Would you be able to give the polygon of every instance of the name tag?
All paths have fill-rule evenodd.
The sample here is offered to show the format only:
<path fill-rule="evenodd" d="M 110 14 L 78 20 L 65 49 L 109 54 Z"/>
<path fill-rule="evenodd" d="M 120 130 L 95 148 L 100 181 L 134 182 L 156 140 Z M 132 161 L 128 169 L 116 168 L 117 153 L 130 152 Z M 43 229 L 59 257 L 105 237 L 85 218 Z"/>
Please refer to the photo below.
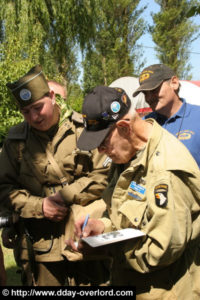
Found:
<path fill-rule="evenodd" d="M 130 188 L 135 191 L 137 191 L 137 192 L 142 194 L 143 196 L 144 194 L 146 190 L 147 189 L 142 186 L 138 184 L 134 181 L 132 181 L 130 185 Z"/>

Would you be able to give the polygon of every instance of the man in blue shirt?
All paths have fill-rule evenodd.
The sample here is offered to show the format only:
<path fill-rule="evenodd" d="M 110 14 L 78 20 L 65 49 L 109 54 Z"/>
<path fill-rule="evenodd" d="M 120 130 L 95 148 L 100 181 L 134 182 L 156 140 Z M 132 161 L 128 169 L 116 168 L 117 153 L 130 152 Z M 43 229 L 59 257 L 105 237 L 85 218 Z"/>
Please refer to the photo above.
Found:
<path fill-rule="evenodd" d="M 144 93 L 146 101 L 152 109 L 153 112 L 145 116 L 144 119 L 151 118 L 156 119 L 157 122 L 163 127 L 178 138 L 188 149 L 191 153 L 200 168 L 200 106 L 189 104 L 183 98 L 179 98 L 178 92 L 179 94 L 180 83 L 178 78 L 175 74 L 174 71 L 167 66 L 162 64 L 154 64 L 144 69 L 140 75 L 139 80 L 140 86 L 133 94 L 134 98 L 140 92 Z"/>

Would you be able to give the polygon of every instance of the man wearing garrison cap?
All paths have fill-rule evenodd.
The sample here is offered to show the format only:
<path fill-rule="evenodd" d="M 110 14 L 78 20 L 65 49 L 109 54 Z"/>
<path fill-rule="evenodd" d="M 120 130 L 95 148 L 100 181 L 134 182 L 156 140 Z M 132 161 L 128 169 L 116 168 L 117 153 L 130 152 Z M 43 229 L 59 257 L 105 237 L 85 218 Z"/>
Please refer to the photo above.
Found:
<path fill-rule="evenodd" d="M 34 67 L 28 72 L 28 73 L 17 81 L 16 81 L 12 83 L 7 83 L 7 87 L 10 89 L 16 100 L 18 104 L 21 108 L 27 106 L 44 97 L 50 90 L 47 82 L 40 66 L 38 65 Z"/>
<path fill-rule="evenodd" d="M 97 150 L 91 151 L 80 151 L 77 147 L 77 140 L 83 128 L 82 118 L 77 113 L 72 111 L 61 97 L 57 97 L 52 86 L 56 86 L 65 96 L 64 87 L 54 82 L 48 83 L 40 66 L 36 65 L 27 73 L 16 81 L 7 85 L 16 102 L 24 118 L 23 122 L 11 128 L 5 141 L 0 156 L 0 207 L 1 213 L 17 213 L 20 219 L 14 226 L 17 231 L 17 238 L 13 240 L 15 256 L 18 265 L 22 267 L 22 285 L 55 286 L 75 284 L 80 285 L 90 284 L 97 285 L 107 282 L 109 273 L 107 267 L 107 261 L 93 259 L 84 262 L 82 255 L 71 251 L 66 247 L 65 240 L 74 237 L 73 226 L 76 217 L 88 214 L 95 217 L 100 217 L 105 208 L 105 204 L 101 198 L 101 194 L 107 183 L 107 173 L 110 162 L 106 155 L 100 155 Z M 13 236 L 13 227 L 5 232 Z"/>

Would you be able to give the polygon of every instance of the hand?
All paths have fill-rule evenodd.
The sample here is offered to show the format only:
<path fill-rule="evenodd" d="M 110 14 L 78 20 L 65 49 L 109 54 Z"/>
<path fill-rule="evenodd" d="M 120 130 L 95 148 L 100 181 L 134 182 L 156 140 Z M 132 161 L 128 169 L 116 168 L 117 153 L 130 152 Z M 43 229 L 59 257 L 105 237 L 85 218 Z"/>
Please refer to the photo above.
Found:
<path fill-rule="evenodd" d="M 88 222 L 84 229 L 84 231 L 82 231 L 82 229 L 85 219 L 85 217 L 81 217 L 76 223 L 75 221 L 75 234 L 79 239 L 78 245 L 77 246 L 71 238 L 69 239 L 65 242 L 68 248 L 69 247 L 75 251 L 80 251 L 86 253 L 91 252 L 91 247 L 82 241 L 81 240 L 82 237 L 85 237 L 93 235 L 97 235 L 103 233 L 104 229 L 104 224 L 102 221 L 95 219 L 88 219 Z"/>
<path fill-rule="evenodd" d="M 62 198 L 60 194 L 58 193 L 55 194 L 55 195 L 44 198 L 43 203 L 43 212 L 45 217 L 53 221 L 58 222 L 64 219 L 68 212 L 68 208 L 66 207 Z"/>
<path fill-rule="evenodd" d="M 82 230 L 83 224 L 85 220 L 85 217 L 84 217 L 80 219 L 75 223 L 75 234 L 79 239 L 78 243 L 74 243 L 76 242 L 71 238 L 66 241 L 65 240 L 66 245 L 74 251 L 78 251 L 87 256 L 89 255 L 93 255 L 98 256 L 107 255 L 107 251 L 106 247 L 99 247 L 95 248 L 91 247 L 85 242 L 80 238 L 90 236 L 91 236 L 100 234 L 104 232 L 105 227 L 103 222 L 99 220 L 95 219 L 89 219 L 87 224 L 82 233 Z"/>
<path fill-rule="evenodd" d="M 65 207 L 65 205 L 64 201 L 59 192 L 56 193 L 52 196 L 47 197 L 52 201 L 56 203 L 61 206 Z"/>
<path fill-rule="evenodd" d="M 75 223 L 75 232 L 76 236 L 80 238 L 80 237 L 84 237 L 96 235 L 101 234 L 103 233 L 105 228 L 104 224 L 101 220 L 93 219 L 89 219 L 87 224 L 84 229 L 83 233 L 82 230 L 82 228 L 84 223 L 85 217 L 81 218 L 77 221 Z"/>
<path fill-rule="evenodd" d="M 78 242 L 76 242 L 71 238 L 65 241 L 66 245 L 66 249 L 68 248 L 76 252 L 80 252 L 84 255 L 92 255 L 96 254 L 97 251 L 98 250 L 91 247 L 86 243 L 80 239 Z"/>

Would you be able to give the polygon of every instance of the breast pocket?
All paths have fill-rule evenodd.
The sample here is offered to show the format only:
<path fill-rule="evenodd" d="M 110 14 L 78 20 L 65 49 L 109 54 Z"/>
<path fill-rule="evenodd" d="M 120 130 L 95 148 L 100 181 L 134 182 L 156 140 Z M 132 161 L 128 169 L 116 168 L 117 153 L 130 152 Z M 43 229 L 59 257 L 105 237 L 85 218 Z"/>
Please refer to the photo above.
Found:
<path fill-rule="evenodd" d="M 121 206 L 119 209 L 119 213 L 120 211 L 123 215 L 122 221 L 123 225 L 123 227 L 130 227 L 135 228 L 142 229 L 146 226 L 147 222 L 146 214 L 147 210 L 147 203 L 144 197 L 144 200 L 143 201 L 139 200 L 133 200 L 135 199 L 125 201 Z"/>
<path fill-rule="evenodd" d="M 146 216 L 145 212 L 147 211 L 146 190 L 146 186 L 141 182 L 137 183 L 136 181 L 131 181 L 128 188 L 126 192 L 126 200 L 120 205 L 119 210 L 123 215 L 122 220 L 123 226 L 136 228 L 141 229 L 146 225 Z"/>

